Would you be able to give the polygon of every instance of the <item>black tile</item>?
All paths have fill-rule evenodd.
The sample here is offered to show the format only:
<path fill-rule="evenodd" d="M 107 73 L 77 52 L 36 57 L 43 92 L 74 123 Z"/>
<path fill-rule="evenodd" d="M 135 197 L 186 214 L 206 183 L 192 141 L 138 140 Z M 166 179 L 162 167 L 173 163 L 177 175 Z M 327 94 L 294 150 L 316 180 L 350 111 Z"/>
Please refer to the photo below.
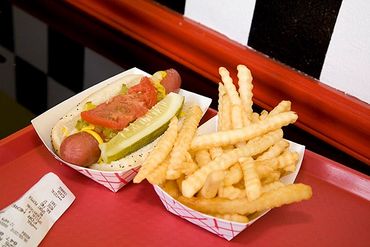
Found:
<path fill-rule="evenodd" d="M 61 33 L 49 28 L 48 31 L 48 73 L 52 78 L 71 90 L 75 92 L 80 92 L 83 88 L 84 58 L 84 47 L 80 44 L 67 37 Z"/>
<path fill-rule="evenodd" d="M 319 78 L 324 60 L 342 0 L 329 0 L 325 1 L 317 0 L 257 0 L 249 37 L 248 45 L 261 52 L 292 67 L 304 72 L 316 78 Z"/>
<path fill-rule="evenodd" d="M 185 0 L 157 0 L 154 2 L 157 2 L 177 12 L 181 14 L 184 14 L 185 6 Z"/>
<path fill-rule="evenodd" d="M 13 20 L 12 5 L 10 0 L 0 0 L 0 45 L 10 50 L 10 51 L 14 51 L 14 46 L 13 27 Z"/>
<path fill-rule="evenodd" d="M 0 64 L 6 63 L 7 60 L 6 57 L 5 57 L 0 54 Z"/>
<path fill-rule="evenodd" d="M 29 125 L 31 120 L 36 116 L 22 106 L 16 102 L 8 95 L 0 90 L 0 111 L 3 116 L 6 116 L 6 121 L 0 121 L 0 139 L 4 138 L 9 135 Z"/>
<path fill-rule="evenodd" d="M 45 73 L 39 70 L 19 57 L 15 57 L 16 70 L 16 94 L 17 102 L 25 107 L 35 114 L 39 114 L 47 110 L 47 77 Z"/>

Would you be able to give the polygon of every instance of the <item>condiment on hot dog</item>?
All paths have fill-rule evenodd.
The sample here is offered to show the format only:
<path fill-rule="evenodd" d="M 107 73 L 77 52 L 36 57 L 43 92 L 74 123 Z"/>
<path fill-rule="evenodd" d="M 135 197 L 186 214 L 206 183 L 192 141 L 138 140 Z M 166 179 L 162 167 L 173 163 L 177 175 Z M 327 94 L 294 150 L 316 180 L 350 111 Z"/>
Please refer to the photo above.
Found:
<path fill-rule="evenodd" d="M 101 159 L 102 150 L 106 153 L 108 141 L 115 142 L 114 149 L 117 149 L 117 142 L 127 142 L 127 130 L 130 134 L 128 136 L 132 136 L 132 132 L 139 131 L 140 128 L 145 129 L 145 125 L 137 121 L 147 118 L 146 122 L 154 121 L 159 117 L 149 118 L 164 109 L 162 105 L 171 104 L 171 99 L 179 99 L 179 95 L 168 94 L 179 90 L 181 83 L 181 78 L 177 71 L 173 69 L 164 71 L 160 71 L 149 77 L 145 76 L 140 78 L 140 82 L 134 86 L 128 87 L 124 84 L 120 93 L 112 97 L 97 105 L 95 105 L 88 101 L 84 106 L 85 109 L 80 112 L 78 121 L 74 119 L 77 132 L 69 135 L 63 139 L 59 148 L 53 141 L 53 145 L 59 155 L 63 160 L 73 164 L 86 167 L 96 163 Z M 154 134 L 149 133 L 143 134 L 142 140 L 137 140 L 133 142 L 133 148 L 115 151 L 114 155 L 104 154 L 105 161 L 110 162 L 138 149 L 149 142 L 148 136 L 153 139 L 160 135 L 164 131 L 163 127 L 156 123 L 154 126 L 161 127 L 162 129 L 156 129 L 152 126 Z M 166 117 L 172 117 L 168 114 L 176 115 L 176 109 L 172 107 L 172 112 L 168 113 Z M 166 124 L 166 120 L 162 120 L 162 124 Z M 181 98 L 181 106 L 184 99 Z M 177 100 L 179 106 L 179 100 Z"/>

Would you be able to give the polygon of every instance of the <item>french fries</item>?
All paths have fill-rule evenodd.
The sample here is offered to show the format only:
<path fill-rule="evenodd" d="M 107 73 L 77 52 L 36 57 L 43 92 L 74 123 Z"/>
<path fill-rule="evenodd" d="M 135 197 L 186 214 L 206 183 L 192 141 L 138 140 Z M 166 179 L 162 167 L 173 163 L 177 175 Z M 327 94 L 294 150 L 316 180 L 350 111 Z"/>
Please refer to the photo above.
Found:
<path fill-rule="evenodd" d="M 260 122 L 251 124 L 247 127 L 230 130 L 221 131 L 202 135 L 194 137 L 191 143 L 191 149 L 196 150 L 213 147 L 222 146 L 232 145 L 243 141 L 247 141 L 254 138 L 274 130 L 282 128 L 282 127 L 295 122 L 298 117 L 294 112 L 290 111 L 273 115 Z"/>
<path fill-rule="evenodd" d="M 262 211 L 276 207 L 279 207 L 285 204 L 289 204 L 311 198 L 312 194 L 312 190 L 310 186 L 302 184 L 290 184 L 267 192 L 263 194 L 258 198 L 252 201 L 251 201 L 246 198 L 240 198 L 232 200 L 218 197 L 210 199 L 195 197 L 189 198 L 179 195 L 178 200 L 185 205 L 198 211 L 210 214 L 235 214 L 246 215 Z"/>
<path fill-rule="evenodd" d="M 181 175 L 182 163 L 185 161 L 187 153 L 194 135 L 201 119 L 202 112 L 199 106 L 195 105 L 190 108 L 189 112 L 186 113 L 187 115 L 181 128 L 179 132 L 173 147 L 169 155 L 170 155 L 169 164 L 167 172 L 167 179 L 178 179 Z"/>
<path fill-rule="evenodd" d="M 198 195 L 204 198 L 212 198 L 216 196 L 219 188 L 224 178 L 225 174 L 223 171 L 219 170 L 213 172 L 208 175 L 206 180 L 205 183 L 201 189 Z"/>
<path fill-rule="evenodd" d="M 248 158 L 243 158 L 239 161 L 244 175 L 245 189 L 248 201 L 252 201 L 260 197 L 262 189 L 261 182 L 255 167 L 255 161 L 250 157 Z"/>
<path fill-rule="evenodd" d="M 284 184 L 279 180 L 284 176 L 295 171 L 299 157 L 298 153 L 289 150 L 289 142 L 283 138 L 283 127 L 294 123 L 298 117 L 296 113 L 291 110 L 291 101 L 282 101 L 269 112 L 264 109 L 260 114 L 253 111 L 252 74 L 245 65 L 237 65 L 238 89 L 234 84 L 226 68 L 220 66 L 219 73 L 222 81 L 219 85 L 218 114 L 217 131 L 212 133 L 200 135 L 196 132 L 202 113 L 196 106 L 190 108 L 181 124 L 177 119 L 171 121 L 170 126 L 159 141 L 157 146 L 148 157 L 133 182 L 138 183 L 145 179 L 151 183 L 159 186 L 176 200 L 189 207 L 200 212 L 229 221 L 246 223 L 258 213 L 272 208 L 309 199 L 312 195 L 312 190 L 309 185 L 299 184 Z"/>
<path fill-rule="evenodd" d="M 242 169 L 241 168 L 239 163 L 236 163 L 227 170 L 226 171 L 225 177 L 224 180 L 224 185 L 227 186 L 237 184 L 243 177 Z"/>
<path fill-rule="evenodd" d="M 244 65 L 238 65 L 237 67 L 238 73 L 237 75 L 239 80 L 238 85 L 239 83 L 239 90 L 238 90 L 243 108 L 244 114 L 245 114 L 245 118 L 243 118 L 244 122 L 244 126 L 246 126 L 250 123 L 251 119 L 251 115 L 253 112 L 253 108 L 252 110 L 253 103 L 252 99 L 253 95 L 252 91 L 253 87 L 252 80 L 252 76 L 250 70 Z"/>

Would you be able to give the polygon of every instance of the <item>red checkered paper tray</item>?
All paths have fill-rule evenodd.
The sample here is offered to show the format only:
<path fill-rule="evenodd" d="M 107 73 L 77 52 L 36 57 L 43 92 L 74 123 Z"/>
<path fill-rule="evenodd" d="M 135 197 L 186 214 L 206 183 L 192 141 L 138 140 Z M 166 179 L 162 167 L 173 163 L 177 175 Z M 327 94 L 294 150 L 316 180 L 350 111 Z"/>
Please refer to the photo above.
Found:
<path fill-rule="evenodd" d="M 132 74 L 145 75 L 149 74 L 137 68 L 132 68 L 114 76 L 97 84 L 66 100 L 33 119 L 31 122 L 38 135 L 44 144 L 54 157 L 62 163 L 79 172 L 95 181 L 111 190 L 111 191 L 116 192 L 133 179 L 137 173 L 141 163 L 145 158 L 148 151 L 152 149 L 156 142 L 155 141 L 129 155 L 124 159 L 103 166 L 98 164 L 88 168 L 80 167 L 64 161 L 54 152 L 51 142 L 51 131 L 58 120 L 72 109 L 88 96 L 107 85 L 121 80 L 124 76 Z M 181 89 L 180 89 L 179 93 L 185 97 L 184 105 L 197 103 L 205 114 L 211 102 L 211 99 L 207 97 Z"/>
<path fill-rule="evenodd" d="M 269 210 L 263 212 L 247 223 L 243 223 L 233 222 L 210 216 L 211 215 L 204 214 L 194 210 L 186 206 L 174 199 L 159 186 L 154 185 L 155 192 L 156 192 L 166 209 L 170 212 L 196 225 L 205 229 L 210 232 L 228 240 L 232 239 L 249 226 L 266 214 Z M 290 150 L 298 152 L 299 158 L 295 171 L 281 178 L 281 182 L 285 184 L 293 184 L 297 176 L 301 166 L 305 149 L 305 146 L 290 141 Z M 216 132 L 217 126 L 217 116 L 215 116 L 198 128 L 198 134 L 204 134 L 214 132 Z"/>

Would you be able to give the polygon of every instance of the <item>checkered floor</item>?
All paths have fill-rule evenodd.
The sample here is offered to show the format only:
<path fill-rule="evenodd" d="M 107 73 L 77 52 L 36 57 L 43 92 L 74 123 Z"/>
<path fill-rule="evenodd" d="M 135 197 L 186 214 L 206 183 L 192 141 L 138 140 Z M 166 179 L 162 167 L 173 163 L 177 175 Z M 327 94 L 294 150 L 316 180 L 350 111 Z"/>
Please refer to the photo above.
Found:
<path fill-rule="evenodd" d="M 1 35 L 0 44 L 0 90 L 37 115 L 77 93 L 111 76 L 123 71 L 125 69 L 62 34 L 52 29 L 46 24 L 27 13 L 17 7 L 10 4 L 1 7 L 6 10 L 2 16 L 1 25 L 6 25 L 6 20 L 11 28 L 0 28 L 6 35 Z M 1 3 L 4 5 L 6 1 Z"/>

